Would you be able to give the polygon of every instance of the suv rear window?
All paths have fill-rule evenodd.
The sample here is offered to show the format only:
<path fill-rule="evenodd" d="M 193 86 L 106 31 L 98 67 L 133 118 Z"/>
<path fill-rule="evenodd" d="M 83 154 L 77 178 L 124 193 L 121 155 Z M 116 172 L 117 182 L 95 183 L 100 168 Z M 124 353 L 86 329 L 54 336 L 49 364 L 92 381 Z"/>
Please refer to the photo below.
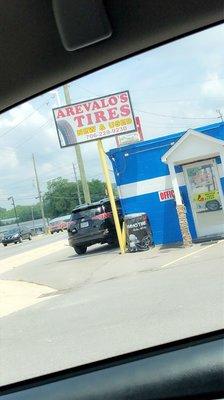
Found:
<path fill-rule="evenodd" d="M 102 206 L 98 206 L 96 207 L 91 207 L 83 210 L 79 210 L 72 212 L 70 221 L 75 221 L 83 218 L 88 219 L 88 218 L 91 219 L 91 218 L 104 212 L 103 208 Z"/>

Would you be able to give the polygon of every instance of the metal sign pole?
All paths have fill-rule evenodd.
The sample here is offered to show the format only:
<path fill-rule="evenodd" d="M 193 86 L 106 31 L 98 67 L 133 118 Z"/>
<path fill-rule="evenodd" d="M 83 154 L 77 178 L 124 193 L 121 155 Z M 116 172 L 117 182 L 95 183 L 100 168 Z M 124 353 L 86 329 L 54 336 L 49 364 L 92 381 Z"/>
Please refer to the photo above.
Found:
<path fill-rule="evenodd" d="M 114 196 L 111 182 L 107 163 L 104 149 L 103 145 L 102 140 L 98 139 L 97 142 L 98 149 L 105 180 L 108 194 L 112 210 L 115 226 L 121 254 L 124 254 L 124 246 L 122 238 L 122 233 L 121 229 L 117 210 Z"/>
<path fill-rule="evenodd" d="M 86 176 L 85 169 L 82 157 L 81 149 L 79 144 L 78 143 L 75 147 L 76 156 L 82 185 L 85 202 L 86 203 L 91 203 L 91 197 L 89 188 Z M 63 87 L 65 99 L 67 104 L 69 105 L 71 102 L 71 100 L 68 86 L 66 83 Z"/>
<path fill-rule="evenodd" d="M 40 207 L 42 219 L 43 223 L 44 233 L 49 233 L 45 217 L 43 202 L 43 198 L 41 193 L 39 181 L 36 165 L 36 163 L 35 158 L 33 153 L 32 156 L 34 170 L 36 182 L 37 192 L 38 190 L 38 198 L 40 203 Z"/>

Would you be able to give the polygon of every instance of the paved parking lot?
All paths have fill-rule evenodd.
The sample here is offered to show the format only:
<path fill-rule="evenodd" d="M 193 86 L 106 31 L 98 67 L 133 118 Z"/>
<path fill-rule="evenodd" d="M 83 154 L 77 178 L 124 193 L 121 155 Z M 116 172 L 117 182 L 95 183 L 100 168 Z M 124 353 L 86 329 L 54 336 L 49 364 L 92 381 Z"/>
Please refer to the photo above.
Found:
<path fill-rule="evenodd" d="M 2 302 L 0 372 L 2 384 L 57 370 L 181 338 L 223 327 L 223 314 L 224 258 L 223 241 L 199 244 L 187 249 L 175 247 L 165 248 L 154 248 L 149 251 L 140 253 L 120 255 L 118 250 L 105 245 L 91 247 L 85 256 L 78 256 L 67 244 L 66 233 L 55 236 L 41 237 L 33 241 L 0 249 L 0 287 L 3 298 Z"/>

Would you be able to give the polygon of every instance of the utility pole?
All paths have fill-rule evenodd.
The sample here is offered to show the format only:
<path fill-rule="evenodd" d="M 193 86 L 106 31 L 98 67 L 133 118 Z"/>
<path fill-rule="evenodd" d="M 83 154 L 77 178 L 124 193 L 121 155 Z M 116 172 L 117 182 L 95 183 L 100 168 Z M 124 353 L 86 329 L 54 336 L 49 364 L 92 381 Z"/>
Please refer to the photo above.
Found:
<path fill-rule="evenodd" d="M 72 163 L 73 167 L 74 174 L 77 187 L 78 198 L 79 204 L 80 206 L 82 203 L 81 198 L 80 187 L 79 189 L 79 184 L 77 176 L 76 169 L 74 163 Z"/>
<path fill-rule="evenodd" d="M 76 144 L 78 145 L 75 145 L 75 149 L 77 160 L 80 176 L 82 185 L 85 202 L 86 203 L 91 203 L 91 200 L 90 193 L 87 180 L 83 161 L 82 156 L 80 145 Z M 67 84 L 66 83 L 63 87 L 64 94 L 66 103 L 67 105 L 71 104 L 71 99 L 69 91 L 69 88 Z"/>
<path fill-rule="evenodd" d="M 44 232 L 47 233 L 47 226 L 45 217 L 43 204 L 43 200 L 40 188 L 38 175 L 37 172 L 35 158 L 33 153 L 32 155 L 33 164 L 35 175 L 36 181 L 36 185 L 38 193 L 38 197 L 40 204 L 41 214 L 43 222 L 44 228 Z"/>
<path fill-rule="evenodd" d="M 34 209 L 32 205 L 31 208 L 31 212 L 32 220 L 34 235 L 35 233 L 35 228 L 34 213 Z"/>
<path fill-rule="evenodd" d="M 19 227 L 17 228 L 20 228 L 19 223 L 18 216 L 15 204 L 14 198 L 15 197 L 11 196 L 7 199 L 10 200 L 12 200 L 12 203 L 14 210 L 15 217 L 17 226 Z"/>
<path fill-rule="evenodd" d="M 222 114 L 219 108 L 218 110 L 217 108 L 216 112 L 218 113 L 219 117 L 220 118 L 223 123 L 224 121 L 224 119 Z"/>

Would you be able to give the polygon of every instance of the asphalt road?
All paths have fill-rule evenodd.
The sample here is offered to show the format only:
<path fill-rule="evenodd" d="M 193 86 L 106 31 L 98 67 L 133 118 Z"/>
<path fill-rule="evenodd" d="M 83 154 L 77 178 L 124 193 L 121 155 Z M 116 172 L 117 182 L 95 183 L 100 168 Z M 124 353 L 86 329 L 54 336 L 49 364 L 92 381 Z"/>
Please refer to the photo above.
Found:
<path fill-rule="evenodd" d="M 20 253 L 29 250 L 43 246 L 43 244 L 48 243 L 54 243 L 55 241 L 59 241 L 63 238 L 61 237 L 67 238 L 67 234 L 65 231 L 64 233 L 60 233 L 52 235 L 50 235 L 46 238 L 45 236 L 41 235 L 34 237 L 31 241 L 27 240 L 22 240 L 24 241 L 20 244 L 21 243 L 15 244 L 8 244 L 5 248 L 1 243 L 0 246 L 0 260 L 5 259 L 9 257 Z"/>
<path fill-rule="evenodd" d="M 37 246 L 40 251 L 40 257 L 31 262 L 24 258 L 25 262 L 16 268 L 6 271 L 0 275 L 1 280 L 32 283 L 49 286 L 54 292 L 44 295 L 44 301 L 30 306 L 1 318 L 0 335 L 1 346 L 0 363 L 1 384 L 12 382 L 97 360 L 123 353 L 222 328 L 224 320 L 224 286 L 224 259 L 223 242 L 209 244 L 198 244 L 189 249 L 155 249 L 142 253 L 119 255 L 117 249 L 112 249 L 107 246 L 95 246 L 86 256 L 78 256 L 65 244 L 63 249 L 41 257 L 42 246 L 63 239 L 64 235 L 51 237 L 28 243 L 28 251 Z M 24 247 L 14 246 L 13 252 L 5 259 L 6 265 L 14 251 L 26 253 Z"/>

